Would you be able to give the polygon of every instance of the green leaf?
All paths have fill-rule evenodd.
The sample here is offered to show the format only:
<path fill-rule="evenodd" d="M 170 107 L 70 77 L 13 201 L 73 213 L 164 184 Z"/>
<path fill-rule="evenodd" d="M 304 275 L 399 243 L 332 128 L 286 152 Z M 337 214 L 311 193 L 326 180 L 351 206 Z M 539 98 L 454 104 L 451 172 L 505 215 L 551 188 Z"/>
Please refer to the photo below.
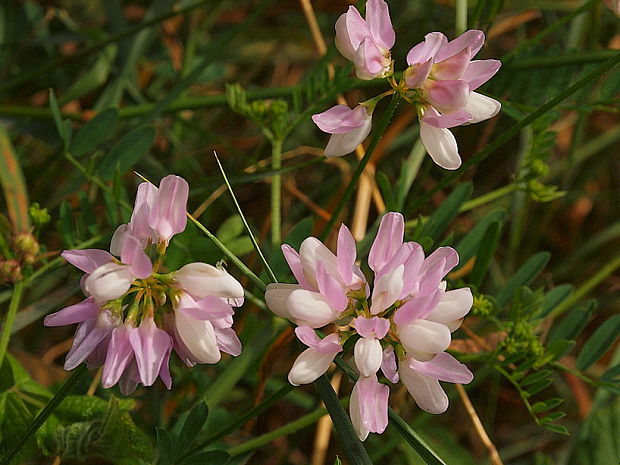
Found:
<path fill-rule="evenodd" d="M 479 221 L 476 224 L 458 243 L 455 247 L 459 255 L 459 264 L 457 269 L 463 266 L 479 251 L 481 242 L 490 225 L 494 223 L 498 222 L 502 225 L 506 217 L 506 211 L 503 209 L 497 209 L 492 211 Z"/>
<path fill-rule="evenodd" d="M 381 171 L 377 170 L 375 176 L 377 184 L 385 201 L 386 205 L 386 209 L 389 211 L 393 211 L 397 209 L 397 203 L 395 195 L 393 190 L 393 186 L 387 175 Z"/>
<path fill-rule="evenodd" d="M 573 310 L 557 324 L 551 328 L 548 339 L 548 343 L 551 344 L 561 339 L 568 340 L 572 340 L 576 339 L 586 326 L 589 320 L 591 315 L 595 309 L 596 303 L 593 299 L 587 307 L 578 307 Z"/>
<path fill-rule="evenodd" d="M 62 96 L 60 103 L 63 104 L 80 97 L 96 89 L 105 83 L 109 74 L 111 66 L 116 56 L 117 50 L 116 44 L 111 44 L 104 48 L 94 64 L 88 67 L 85 73 L 72 83 L 71 87 Z"/>
<path fill-rule="evenodd" d="M 62 119 L 61 113 L 54 91 L 50 87 L 49 92 L 49 101 L 50 107 L 55 125 L 59 136 L 63 142 L 65 146 L 67 146 L 66 141 L 65 128 Z"/>
<path fill-rule="evenodd" d="M 204 427 L 208 417 L 209 411 L 207 404 L 205 402 L 201 402 L 192 408 L 184 422 L 178 441 L 179 445 L 179 449 L 181 453 L 185 452 L 193 442 L 197 438 Z"/>
<path fill-rule="evenodd" d="M 138 463 L 150 463 L 153 459 L 153 448 L 148 438 L 134 423 L 129 413 L 121 408 L 119 400 L 115 397 L 111 396 L 109 402 L 109 406 L 102 423 L 101 432 L 101 437 L 98 441 L 97 446 L 97 451 L 103 456 L 121 465 L 132 465 Z"/>
<path fill-rule="evenodd" d="M 570 434 L 568 430 L 565 426 L 561 425 L 553 424 L 547 424 L 543 425 L 543 427 L 548 430 L 552 432 L 564 435 L 568 435 Z M 595 462 L 590 462 L 593 463 Z"/>
<path fill-rule="evenodd" d="M 56 415 L 67 421 L 80 421 L 100 419 L 107 414 L 110 408 L 110 402 L 95 396 L 79 395 L 68 395 L 56 409 Z M 115 399 L 115 403 L 119 410 L 128 411 L 132 410 L 136 402 L 132 399 Z"/>
<path fill-rule="evenodd" d="M 599 326 L 586 343 L 577 358 L 576 366 L 580 370 L 585 370 L 596 362 L 612 345 L 616 340 L 620 334 L 620 314 L 616 314 L 608 319 Z"/>
<path fill-rule="evenodd" d="M 73 244 L 74 231 L 73 222 L 73 216 L 71 207 L 67 201 L 63 201 L 59 207 L 59 220 L 55 223 L 64 247 L 68 249 L 72 248 Z"/>
<path fill-rule="evenodd" d="M 470 283 L 476 287 L 480 287 L 487 272 L 500 238 L 501 234 L 501 222 L 497 221 L 490 224 L 481 239 L 479 248 L 474 266 L 470 274 L 469 279 Z"/>
<path fill-rule="evenodd" d="M 574 287 L 570 284 L 561 284 L 550 291 L 544 296 L 542 306 L 541 312 L 539 316 L 540 318 L 544 318 L 546 316 L 557 306 L 572 295 L 574 292 Z"/>
<path fill-rule="evenodd" d="M 178 442 L 163 428 L 156 428 L 157 442 L 159 457 L 159 462 L 163 465 L 174 465 L 178 456 L 180 455 L 181 451 L 178 446 Z"/>
<path fill-rule="evenodd" d="M 58 426 L 54 434 L 54 439 L 56 443 L 56 452 L 62 459 L 75 459 L 83 461 L 92 454 L 95 444 L 99 437 L 100 429 L 100 422 L 94 421 L 87 421 L 85 422 L 77 422 L 64 426 Z"/>
<path fill-rule="evenodd" d="M 99 168 L 99 175 L 104 180 L 111 180 L 117 168 L 120 173 L 125 173 L 135 165 L 147 152 L 150 148 L 156 135 L 155 128 L 150 125 L 142 125 L 126 134 L 110 151 L 103 159 Z"/>
<path fill-rule="evenodd" d="M 221 242 L 225 244 L 230 242 L 239 236 L 243 233 L 244 229 L 243 221 L 239 215 L 232 215 L 222 222 L 216 231 L 216 235 Z"/>
<path fill-rule="evenodd" d="M 539 252 L 528 259 L 515 273 L 506 283 L 501 289 L 496 296 L 497 301 L 499 306 L 502 307 L 508 303 L 517 289 L 524 285 L 528 284 L 544 269 L 550 258 L 550 252 Z"/>
<path fill-rule="evenodd" d="M 71 144 L 70 149 L 71 154 L 78 156 L 82 155 L 96 148 L 101 143 L 109 138 L 113 135 L 118 117 L 118 109 L 111 107 L 99 113 L 82 127 L 77 133 Z"/>
<path fill-rule="evenodd" d="M 553 371 L 549 370 L 543 370 L 536 372 L 529 375 L 522 380 L 520 384 L 523 386 L 527 386 L 535 383 L 548 377 L 553 374 Z"/>
<path fill-rule="evenodd" d="M 458 185 L 450 195 L 441 204 L 429 218 L 420 232 L 419 237 L 431 237 L 437 242 L 438 237 L 458 215 L 461 205 L 469 199 L 473 192 L 473 186 L 471 182 L 467 182 Z"/>
<path fill-rule="evenodd" d="M 601 376 L 600 380 L 603 382 L 613 383 L 620 384 L 620 364 L 614 366 L 610 368 Z"/>
<path fill-rule="evenodd" d="M 548 378 L 537 382 L 531 385 L 527 388 L 525 392 L 528 397 L 537 394 L 545 389 L 553 383 L 553 379 L 552 378 Z"/>

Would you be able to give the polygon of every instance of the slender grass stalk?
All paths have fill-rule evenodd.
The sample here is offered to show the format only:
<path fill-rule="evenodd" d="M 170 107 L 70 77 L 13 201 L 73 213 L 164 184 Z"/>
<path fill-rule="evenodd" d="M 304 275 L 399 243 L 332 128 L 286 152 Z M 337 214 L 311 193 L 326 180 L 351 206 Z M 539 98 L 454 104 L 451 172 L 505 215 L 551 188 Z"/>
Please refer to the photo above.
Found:
<path fill-rule="evenodd" d="M 16 283 L 14 287 L 5 321 L 2 329 L 2 333 L 0 337 L 0 368 L 2 366 L 8 346 L 16 314 L 20 304 L 22 295 L 25 285 L 23 280 Z"/>
<path fill-rule="evenodd" d="M 281 242 L 281 175 L 278 171 L 281 169 L 282 149 L 282 141 L 276 137 L 275 139 L 271 141 L 272 149 L 272 168 L 275 174 L 272 176 L 271 191 L 271 236 L 272 246 L 275 248 L 279 246 Z M 273 276 L 274 282 L 276 282 L 275 276 Z"/>
<path fill-rule="evenodd" d="M 35 417 L 26 430 L 2 458 L 0 465 L 9 465 L 22 448 L 28 441 L 45 422 L 63 400 L 70 393 L 81 377 L 87 370 L 86 364 L 82 364 L 78 368 L 74 370 L 70 378 L 66 380 L 52 399 L 48 402 L 40 413 Z"/>
<path fill-rule="evenodd" d="M 214 243 L 248 278 L 258 287 L 262 290 L 266 290 L 266 284 L 255 274 L 231 251 L 214 235 L 209 230 L 190 214 L 187 213 L 188 218 L 210 239 L 214 242 Z"/>
<path fill-rule="evenodd" d="M 468 0 L 456 0 L 455 5 L 456 9 L 455 16 L 455 35 L 457 36 L 462 34 L 467 30 L 468 14 Z"/>
<path fill-rule="evenodd" d="M 314 382 L 315 387 L 324 403 L 331 418 L 337 435 L 340 440 L 340 443 L 351 465 L 373 465 L 362 443 L 357 436 L 353 428 L 351 421 L 343 408 L 326 375 L 323 375 Z"/>
<path fill-rule="evenodd" d="M 512 183 L 482 195 L 463 203 L 458 212 L 466 212 L 474 209 L 478 207 L 494 201 L 506 196 L 515 191 L 519 189 L 519 185 Z"/>
<path fill-rule="evenodd" d="M 567 98 L 586 85 L 590 84 L 596 79 L 616 66 L 620 63 L 620 51 L 612 58 L 594 70 L 559 94 L 519 121 L 504 132 L 500 136 L 477 153 L 464 163 L 461 168 L 445 176 L 434 188 L 422 195 L 412 203 L 411 209 L 414 210 L 426 202 L 437 192 L 446 187 L 458 179 L 462 173 L 472 166 L 482 161 L 513 138 L 525 127 L 532 123 L 565 100 Z"/>
<path fill-rule="evenodd" d="M 256 251 L 264 265 L 272 280 L 272 282 L 277 282 L 277 278 L 268 263 L 243 213 L 228 179 L 228 178 L 215 151 L 214 152 L 214 156 L 226 185 L 230 193 L 234 203 L 240 216 L 252 243 Z"/>
<path fill-rule="evenodd" d="M 233 456 L 239 455 L 267 444 L 278 438 L 294 432 L 311 425 L 328 412 L 325 408 L 320 408 L 288 424 L 262 435 L 227 450 L 228 453 Z"/>
<path fill-rule="evenodd" d="M 555 318 L 559 316 L 574 305 L 620 267 L 620 254 L 603 267 L 576 290 L 572 296 L 565 300 L 554 309 L 548 316 Z"/>
<path fill-rule="evenodd" d="M 400 97 L 396 92 L 392 97 L 374 134 L 364 156 L 360 161 L 352 177 L 322 233 L 320 238 L 323 242 L 327 239 L 345 205 L 351 196 L 361 175 L 373 154 L 393 115 L 400 101 Z"/>

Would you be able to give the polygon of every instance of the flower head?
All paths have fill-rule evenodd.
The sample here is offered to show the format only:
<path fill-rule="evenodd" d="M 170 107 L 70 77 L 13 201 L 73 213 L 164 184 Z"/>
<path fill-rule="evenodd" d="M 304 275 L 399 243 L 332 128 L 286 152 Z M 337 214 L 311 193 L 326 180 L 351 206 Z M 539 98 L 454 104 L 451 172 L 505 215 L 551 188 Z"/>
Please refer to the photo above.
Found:
<path fill-rule="evenodd" d="M 365 106 L 359 105 L 353 109 L 351 109 L 345 105 L 337 105 L 324 112 L 313 115 L 312 119 L 317 126 L 323 131 L 332 135 L 326 147 L 324 152 L 327 157 L 335 157 L 344 155 L 352 152 L 367 137 L 370 132 L 372 124 L 372 118 Z"/>
<path fill-rule="evenodd" d="M 266 304 L 277 314 L 289 319 L 299 325 L 295 332 L 299 340 L 309 347 L 295 361 L 289 375 L 289 381 L 294 385 L 310 383 L 325 373 L 337 354 L 342 351 L 341 342 L 355 337 L 354 360 L 359 376 L 351 395 L 350 415 L 358 436 L 364 441 L 369 432 L 381 433 L 387 425 L 388 385 L 378 382 L 377 373 L 380 369 L 390 382 L 395 383 L 401 379 L 420 407 L 432 413 L 442 413 L 447 407 L 447 399 L 438 381 L 466 383 L 472 380 L 471 372 L 445 351 L 451 342 L 451 333 L 458 328 L 473 303 L 471 291 L 467 288 L 448 290 L 445 278 L 449 271 L 458 264 L 458 254 L 451 247 L 440 247 L 426 257 L 420 244 L 404 241 L 405 221 L 400 213 L 388 213 L 383 217 L 368 257 L 368 263 L 375 276 L 371 286 L 356 264 L 355 242 L 344 225 L 340 230 L 336 255 L 314 238 L 303 240 L 299 254 L 286 245 L 281 248 L 299 284 L 269 284 L 266 293 Z M 313 330 L 336 322 L 335 330 L 322 339 Z"/>
<path fill-rule="evenodd" d="M 108 388 L 118 383 L 123 394 L 130 394 L 138 385 L 151 386 L 158 376 L 169 390 L 172 384 L 169 368 L 169 361 L 173 349 L 188 366 L 200 363 L 216 363 L 221 357 L 220 351 L 237 356 L 241 351 L 241 344 L 232 327 L 233 308 L 243 304 L 244 291 L 239 282 L 224 270 L 204 263 L 191 263 L 164 275 L 157 269 L 163 261 L 168 244 L 172 236 L 183 231 L 186 223 L 187 182 L 178 176 L 167 176 L 161 181 L 159 189 L 148 183 L 140 184 L 133 213 L 129 223 L 118 228 L 112 240 L 111 252 L 94 249 L 64 251 L 61 256 L 84 272 L 82 287 L 88 297 L 81 303 L 67 307 L 45 318 L 45 326 L 57 326 L 79 323 L 73 345 L 66 358 L 65 369 L 73 369 L 85 360 L 89 367 L 103 366 L 102 385 Z"/>

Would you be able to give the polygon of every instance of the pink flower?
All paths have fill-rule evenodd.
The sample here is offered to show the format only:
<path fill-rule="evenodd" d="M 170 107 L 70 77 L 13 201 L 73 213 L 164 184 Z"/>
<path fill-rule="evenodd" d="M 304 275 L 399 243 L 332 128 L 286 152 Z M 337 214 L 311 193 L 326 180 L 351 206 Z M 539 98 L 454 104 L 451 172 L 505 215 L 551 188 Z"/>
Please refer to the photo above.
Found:
<path fill-rule="evenodd" d="M 499 69 L 501 63 L 497 60 L 471 60 L 481 48 L 484 42 L 484 32 L 471 29 L 449 43 L 443 34 L 435 32 L 426 35 L 425 41 L 412 48 L 407 55 L 409 66 L 404 74 L 406 85 L 412 89 L 420 89 L 427 106 L 422 105 L 423 115 L 420 124 L 420 136 L 429 154 L 438 165 L 446 169 L 455 170 L 462 164 L 455 138 L 447 128 L 484 121 L 494 116 L 499 112 L 501 105 L 495 100 L 473 91 L 490 79 Z"/>
<path fill-rule="evenodd" d="M 437 414 L 445 412 L 448 407 L 448 399 L 439 382 L 443 381 L 462 384 L 467 384 L 472 381 L 473 375 L 466 366 L 447 353 L 443 351 L 427 361 L 418 361 L 413 356 L 399 363 L 400 378 L 420 408 L 430 413 Z"/>
<path fill-rule="evenodd" d="M 341 352 L 342 348 L 339 343 L 339 339 L 338 334 L 331 334 L 322 339 L 317 336 L 313 329 L 307 326 L 299 326 L 295 332 L 300 341 L 310 347 L 297 357 L 289 373 L 288 379 L 290 383 L 296 386 L 303 384 L 308 384 L 314 381 L 326 372 L 330 365 L 333 361 L 337 353 Z"/>
<path fill-rule="evenodd" d="M 375 374 L 372 374 L 368 377 L 360 377 L 355 384 L 351 393 L 349 405 L 349 410 L 352 423 L 357 434 L 360 440 L 364 441 L 370 432 L 382 434 L 388 424 L 388 406 L 389 388 L 387 385 L 379 383 Z"/>
<path fill-rule="evenodd" d="M 265 296 L 268 306 L 275 314 L 290 319 L 298 324 L 318 328 L 337 320 L 349 304 L 348 291 L 362 288 L 365 284 L 363 276 L 355 263 L 356 256 L 355 242 L 349 230 L 343 225 L 339 231 L 337 255 L 333 254 L 327 247 L 314 237 L 307 238 L 302 242 L 299 253 L 287 245 L 281 246 L 284 256 L 299 283 L 294 285 L 278 284 L 269 284 Z"/>
<path fill-rule="evenodd" d="M 365 106 L 359 105 L 353 109 L 351 109 L 345 105 L 337 105 L 321 113 L 312 116 L 314 123 L 324 132 L 332 134 L 325 149 L 325 156 L 330 157 L 335 157 L 345 155 L 354 151 L 357 146 L 363 142 L 370 132 L 372 124 L 372 117 Z"/>
<path fill-rule="evenodd" d="M 129 333 L 129 341 L 133 349 L 139 376 L 141 383 L 145 386 L 151 386 L 159 375 L 169 390 L 171 386 L 171 380 L 168 367 L 170 352 L 172 348 L 172 340 L 167 332 L 157 327 L 153 318 L 146 318 L 141 323 L 139 327 L 132 329 Z"/>
<path fill-rule="evenodd" d="M 128 234 L 138 239 L 143 247 L 150 243 L 168 243 L 173 236 L 185 230 L 187 220 L 186 215 L 186 208 L 189 192 L 189 185 L 183 178 L 173 175 L 162 178 L 159 189 L 149 182 L 141 183 L 138 188 L 133 212 L 129 223 L 118 227 L 114 234 L 111 244 L 111 252 L 116 255 L 120 254 L 123 242 Z"/>
<path fill-rule="evenodd" d="M 438 381 L 466 383 L 472 380 L 468 369 L 445 352 L 451 341 L 451 333 L 458 328 L 474 302 L 469 288 L 447 290 L 446 276 L 458 263 L 458 254 L 451 247 L 440 247 L 426 257 L 420 244 L 405 241 L 405 221 L 400 213 L 388 213 L 382 218 L 368 257 L 368 264 L 374 275 L 372 290 L 356 264 L 355 242 L 344 224 L 340 229 L 336 256 L 314 237 L 302 241 L 299 254 L 286 245 L 281 248 L 298 284 L 269 284 L 266 294 L 267 305 L 278 315 L 289 319 L 299 325 L 296 331 L 298 338 L 309 347 L 295 361 L 289 375 L 289 381 L 295 385 L 313 382 L 326 371 L 342 348 L 339 341 L 358 336 L 353 351 L 354 361 L 360 375 L 351 395 L 350 415 L 358 435 L 363 441 L 370 432 L 382 433 L 387 424 L 387 407 L 389 387 L 376 379 L 379 368 L 392 384 L 402 380 L 421 408 L 437 414 L 447 409 L 447 399 Z M 337 322 L 335 332 L 321 340 L 312 329 Z"/>
<path fill-rule="evenodd" d="M 366 19 L 364 20 L 357 9 L 351 5 L 347 12 L 339 17 L 336 23 L 336 47 L 343 56 L 355 64 L 357 78 L 368 80 L 380 77 L 385 77 L 392 73 L 390 51 L 395 41 L 395 34 L 391 22 L 387 3 L 382 0 L 368 0 L 366 4 Z"/>

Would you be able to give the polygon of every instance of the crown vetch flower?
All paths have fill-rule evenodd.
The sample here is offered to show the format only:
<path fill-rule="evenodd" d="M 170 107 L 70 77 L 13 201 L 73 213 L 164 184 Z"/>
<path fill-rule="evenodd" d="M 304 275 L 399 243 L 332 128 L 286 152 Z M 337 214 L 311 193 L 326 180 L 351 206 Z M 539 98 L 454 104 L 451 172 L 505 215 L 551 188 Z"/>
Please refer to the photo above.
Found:
<path fill-rule="evenodd" d="M 351 109 L 345 105 L 337 105 L 321 113 L 312 116 L 314 123 L 323 131 L 332 135 L 329 140 L 324 152 L 326 157 L 335 157 L 344 155 L 352 152 L 367 137 L 370 132 L 372 124 L 372 116 L 364 105 L 359 105 L 353 109 Z"/>
<path fill-rule="evenodd" d="M 336 34 L 335 44 L 337 48 L 343 56 L 355 64 L 356 73 L 358 78 L 365 80 L 389 76 L 392 72 L 390 50 L 393 46 L 395 41 L 395 33 L 391 23 L 388 6 L 384 0 L 368 0 L 366 4 L 366 19 L 362 18 L 359 12 L 354 6 L 350 6 L 347 12 L 341 15 L 335 24 Z"/>
<path fill-rule="evenodd" d="M 191 263 L 178 270 L 163 275 L 157 269 L 163 261 L 168 244 L 173 235 L 182 232 L 186 225 L 187 182 L 178 176 L 168 176 L 161 180 L 159 189 L 148 183 L 140 183 L 131 222 L 118 228 L 112 240 L 111 252 L 94 249 L 64 251 L 61 256 L 85 273 L 81 282 L 87 299 L 45 317 L 47 327 L 79 323 L 73 345 L 66 358 L 65 369 L 73 369 L 85 360 L 90 368 L 103 365 L 102 386 L 108 388 L 118 383 L 123 394 L 130 394 L 138 385 L 151 386 L 158 376 L 169 390 L 172 384 L 169 368 L 169 360 L 173 349 L 189 367 L 199 363 L 216 363 L 221 357 L 220 350 L 235 356 L 241 352 L 241 344 L 233 328 L 233 308 L 242 305 L 244 294 L 241 284 L 224 270 L 204 263 Z M 154 266 L 150 256 L 157 257 Z"/>
<path fill-rule="evenodd" d="M 345 340 L 355 337 L 354 360 L 359 376 L 351 394 L 350 415 L 358 435 L 363 441 L 370 432 L 382 433 L 387 425 L 388 386 L 377 379 L 379 369 L 392 384 L 401 379 L 420 408 L 435 414 L 447 410 L 447 398 L 438 381 L 469 383 L 473 376 L 468 369 L 445 351 L 451 342 L 451 333 L 457 329 L 474 302 L 469 288 L 447 290 L 445 277 L 458 263 L 458 254 L 451 247 L 440 247 L 426 257 L 420 244 L 404 241 L 405 219 L 398 213 L 388 213 L 383 217 L 368 256 L 369 267 L 375 273 L 372 287 L 355 264 L 355 242 L 344 224 L 340 229 L 336 256 L 314 237 L 303 240 L 299 254 L 286 244 L 281 248 L 298 284 L 269 284 L 266 293 L 266 304 L 278 315 L 289 319 L 299 325 L 295 332 L 299 340 L 309 347 L 295 361 L 289 375 L 289 381 L 295 385 L 310 383 L 326 372 Z M 313 330 L 337 321 L 336 330 L 321 340 Z"/>

